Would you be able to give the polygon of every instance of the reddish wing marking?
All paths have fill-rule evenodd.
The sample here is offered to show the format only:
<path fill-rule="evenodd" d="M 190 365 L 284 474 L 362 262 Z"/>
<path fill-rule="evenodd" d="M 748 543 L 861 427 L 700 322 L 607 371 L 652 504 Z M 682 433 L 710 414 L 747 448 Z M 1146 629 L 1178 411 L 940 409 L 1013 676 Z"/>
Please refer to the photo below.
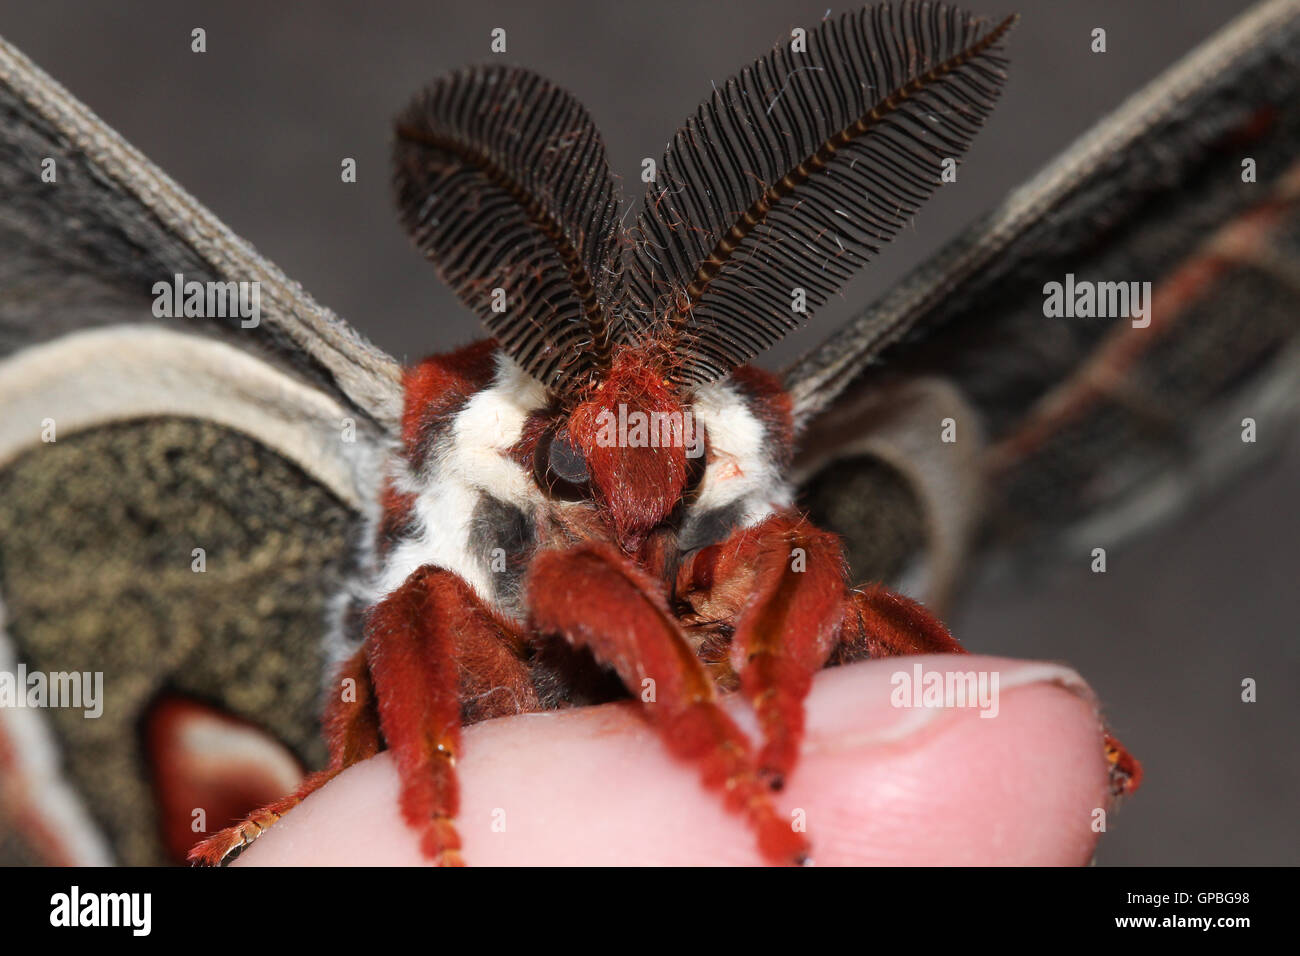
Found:
<path fill-rule="evenodd" d="M 0 721 L 0 821 L 21 836 L 22 841 L 42 864 L 53 866 L 72 866 L 79 862 L 74 849 L 57 827 L 53 827 L 40 811 L 40 804 L 31 790 L 17 745 L 6 732 L 4 724 Z"/>
<path fill-rule="evenodd" d="M 806 863 L 808 850 L 806 840 L 778 815 L 759 776 L 748 740 L 718 703 L 715 686 L 666 605 L 661 584 L 605 543 L 591 543 L 566 551 L 550 551 L 537 555 L 526 583 L 536 628 L 543 634 L 559 634 L 576 646 L 587 648 L 603 663 L 613 668 L 623 682 L 643 704 L 642 713 L 660 733 L 670 752 L 699 766 L 706 787 L 722 790 L 727 807 L 744 815 L 757 834 L 760 850 L 775 863 Z M 654 680 L 654 699 L 646 703 L 641 695 L 644 680 Z"/>
<path fill-rule="evenodd" d="M 376 754 L 381 748 L 374 692 L 362 650 L 358 652 L 340 667 L 334 693 L 330 693 L 324 717 L 324 723 L 330 758 L 327 768 L 308 775 L 293 793 L 256 811 L 237 825 L 225 829 L 196 845 L 189 851 L 188 860 L 195 865 L 219 866 L 230 863 L 280 817 L 347 767 Z"/>
<path fill-rule="evenodd" d="M 286 747 L 261 728 L 206 703 L 175 694 L 166 694 L 154 702 L 145 719 L 145 737 L 153 775 L 154 790 L 158 801 L 163 844 L 173 861 L 184 861 L 203 830 L 195 831 L 195 812 L 201 810 L 205 818 L 224 823 L 298 788 L 304 776 L 300 763 Z"/>
<path fill-rule="evenodd" d="M 1300 162 L 1289 168 L 1269 197 L 1223 225 L 1197 248 L 1191 255 L 1162 278 L 1152 297 L 1149 327 L 1137 328 L 1126 322 L 1112 331 L 1106 341 L 1074 376 L 1039 399 L 1023 425 L 988 451 L 989 470 L 994 475 L 1007 470 L 1034 451 L 1065 422 L 1082 417 L 1099 399 L 1122 392 L 1130 380 L 1129 371 L 1159 338 L 1174 331 L 1179 320 L 1233 270 L 1247 266 L 1268 267 L 1278 232 L 1300 198 Z"/>

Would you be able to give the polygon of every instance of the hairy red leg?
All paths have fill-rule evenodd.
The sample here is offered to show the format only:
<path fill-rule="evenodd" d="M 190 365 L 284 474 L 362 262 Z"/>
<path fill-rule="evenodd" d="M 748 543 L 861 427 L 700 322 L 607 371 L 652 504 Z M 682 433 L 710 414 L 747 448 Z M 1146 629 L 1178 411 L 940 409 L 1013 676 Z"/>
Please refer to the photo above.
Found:
<path fill-rule="evenodd" d="M 216 866 L 230 863 L 280 817 L 347 767 L 376 753 L 380 748 L 379 726 L 374 695 L 363 651 L 359 651 L 340 666 L 335 686 L 328 699 L 323 722 L 329 751 L 329 763 L 326 769 L 308 775 L 293 793 L 252 813 L 242 822 L 219 832 L 199 843 L 189 853 L 188 858 L 193 865 Z"/>
<path fill-rule="evenodd" d="M 678 593 L 696 608 L 736 621 L 731 648 L 731 664 L 739 675 L 740 689 L 755 709 L 765 739 L 759 758 L 760 773 L 773 790 L 780 790 L 797 760 L 804 727 L 804 702 L 815 674 L 824 666 L 836 646 L 845 610 L 845 567 L 839 540 L 796 515 L 782 514 L 770 518 L 698 553 L 679 575 Z"/>
<path fill-rule="evenodd" d="M 1104 739 L 1103 745 L 1108 768 L 1110 791 L 1112 797 L 1117 799 L 1131 795 L 1139 789 L 1144 774 L 1140 763 L 1123 744 L 1103 727 Z"/>
<path fill-rule="evenodd" d="M 919 654 L 967 653 L 937 617 L 920 604 L 879 584 L 870 584 L 851 590 L 851 602 L 835 658 L 837 664 L 860 659 Z"/>
<path fill-rule="evenodd" d="M 421 834 L 421 851 L 439 865 L 462 865 L 459 836 L 453 822 L 458 809 L 458 790 L 454 766 L 460 740 L 461 718 L 455 648 L 458 627 L 472 625 L 477 599 L 465 584 L 448 571 L 423 566 L 367 613 L 365 648 L 379 703 L 380 725 L 389 748 L 394 752 L 401 782 L 400 805 L 406 821 Z"/>
<path fill-rule="evenodd" d="M 528 664 L 528 644 L 511 622 L 490 610 L 465 587 L 471 602 L 463 607 L 465 616 L 456 623 L 454 637 L 462 723 L 466 725 L 493 718 L 537 711 L 541 706 Z"/>
<path fill-rule="evenodd" d="M 400 805 L 406 821 L 421 834 L 421 851 L 438 865 L 462 865 L 459 836 L 454 825 L 459 796 L 455 770 L 462 720 L 462 687 L 467 691 L 469 712 L 476 718 L 536 709 L 536 698 L 525 665 L 510 652 L 513 635 L 502 620 L 487 609 L 468 584 L 452 572 L 425 565 L 367 613 L 365 650 L 377 698 L 380 724 L 387 747 L 394 752 L 401 782 Z"/>
<path fill-rule="evenodd" d="M 728 808 L 744 814 L 757 834 L 760 849 L 768 859 L 782 863 L 807 863 L 808 844 L 802 835 L 778 815 L 757 773 L 748 739 L 718 704 L 715 686 L 681 631 L 664 598 L 662 585 L 607 544 L 587 544 L 568 551 L 546 551 L 535 557 L 526 582 L 533 621 L 539 633 L 561 635 L 573 645 L 588 648 L 600 662 L 612 667 L 642 706 L 642 712 L 659 733 L 672 753 L 699 766 L 707 788 L 721 790 Z"/>
<path fill-rule="evenodd" d="M 518 641 L 457 576 L 443 570 L 422 568 L 368 613 L 365 647 L 342 665 L 323 718 L 331 758 L 327 768 L 308 776 L 294 793 L 252 814 L 246 820 L 211 837 L 190 851 L 192 863 L 214 865 L 230 862 L 278 818 L 346 768 L 377 753 L 385 742 L 395 752 L 402 777 L 401 805 L 406 820 L 421 833 L 422 849 L 428 857 L 444 865 L 459 865 L 459 839 L 453 826 L 457 795 L 453 765 L 463 706 L 474 720 L 538 709 L 528 669 L 516 653 Z"/>

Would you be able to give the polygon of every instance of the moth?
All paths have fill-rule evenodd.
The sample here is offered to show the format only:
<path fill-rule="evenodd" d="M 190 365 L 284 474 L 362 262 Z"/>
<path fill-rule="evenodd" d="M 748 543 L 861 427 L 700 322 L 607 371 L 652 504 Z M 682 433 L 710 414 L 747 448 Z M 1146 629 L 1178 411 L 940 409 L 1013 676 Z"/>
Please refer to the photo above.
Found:
<path fill-rule="evenodd" d="M 432 862 L 459 864 L 455 764 L 463 725 L 497 716 L 632 697 L 669 749 L 744 816 L 771 862 L 805 863 L 813 850 L 771 803 L 798 758 L 803 698 L 816 671 L 864 657 L 962 650 L 937 616 L 972 563 L 1087 554 L 1180 509 L 1258 454 L 1236 435 L 1245 414 L 1273 434 L 1295 415 L 1297 199 L 1300 195 L 1300 4 L 1274 0 L 1249 12 L 1144 90 L 909 277 L 778 377 L 747 364 L 830 299 L 943 183 L 998 100 L 1012 19 L 986 20 L 935 2 L 872 6 L 825 21 L 798 51 L 785 43 L 721 84 L 671 139 L 630 227 L 594 123 L 574 97 L 528 70 L 470 67 L 433 83 L 396 120 L 393 159 L 398 210 L 408 232 L 492 338 L 404 370 L 313 300 L 9 45 L 0 44 L 0 588 L 5 614 L 0 671 L 100 672 L 113 695 L 96 721 L 68 708 L 0 708 L 0 860 L 226 863 L 297 802 L 347 766 L 389 748 L 402 768 L 402 808 Z M 1150 320 L 1048 321 L 1045 285 L 1081 281 L 1151 281 Z M 747 740 L 717 702 L 734 691 L 753 705 L 762 737 Z M 1138 764 L 1106 736 L 1116 794 L 1137 787 Z"/>

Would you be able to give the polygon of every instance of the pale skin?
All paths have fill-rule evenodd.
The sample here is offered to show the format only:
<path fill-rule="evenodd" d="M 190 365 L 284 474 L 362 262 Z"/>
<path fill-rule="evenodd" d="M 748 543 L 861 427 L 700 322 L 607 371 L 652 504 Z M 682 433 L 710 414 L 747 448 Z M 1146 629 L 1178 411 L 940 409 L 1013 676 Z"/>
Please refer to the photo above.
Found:
<path fill-rule="evenodd" d="M 806 821 L 816 865 L 903 864 L 970 865 L 1084 865 L 1091 859 L 1097 839 L 1097 810 L 1108 806 L 1107 779 L 1095 702 L 1079 675 L 1059 665 L 984 657 L 944 655 L 867 661 L 822 672 L 808 700 L 808 729 L 800 764 L 776 802 L 783 812 Z M 459 827 L 467 862 L 477 865 L 756 865 L 762 862 L 746 824 L 699 785 L 691 769 L 673 760 L 629 703 L 500 719 L 468 727 L 458 768 L 462 795 Z M 403 821 L 397 806 L 398 776 L 387 753 L 345 771 L 287 815 L 241 856 L 236 865 L 423 865 L 415 834 Z M 932 710 L 892 706 L 893 675 L 919 662 L 928 669 L 997 672 L 1000 686 L 997 717 L 983 719 L 978 708 Z M 755 725 L 743 701 L 732 698 L 727 707 L 748 731 Z"/>

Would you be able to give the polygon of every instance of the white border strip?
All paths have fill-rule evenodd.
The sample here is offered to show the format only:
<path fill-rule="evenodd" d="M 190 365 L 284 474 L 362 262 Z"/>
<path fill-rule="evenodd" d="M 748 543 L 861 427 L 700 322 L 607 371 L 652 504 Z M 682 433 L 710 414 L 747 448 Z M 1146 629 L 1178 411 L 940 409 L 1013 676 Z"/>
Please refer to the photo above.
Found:
<path fill-rule="evenodd" d="M 76 791 L 61 773 L 59 756 L 53 733 L 42 716 L 35 709 L 20 707 L 0 709 L 0 731 L 13 750 L 17 764 L 18 781 L 6 780 L 3 785 L 14 792 L 21 804 L 18 809 L 41 819 L 51 837 L 58 841 L 65 861 L 76 866 L 108 866 L 114 863 L 106 836 L 93 821 Z M 16 654 L 5 629 L 4 606 L 0 600 L 0 671 L 16 672 Z"/>
<path fill-rule="evenodd" d="M 89 428 L 152 416 L 182 417 L 209 421 L 246 434 L 295 463 L 355 509 L 367 514 L 377 501 L 386 447 L 375 426 L 321 391 L 300 382 L 251 354 L 217 340 L 146 325 L 121 325 L 84 331 L 20 351 L 0 363 L 0 466 L 41 441 L 43 420 L 54 420 L 57 440 Z M 344 420 L 355 422 L 355 442 L 343 441 Z"/>

